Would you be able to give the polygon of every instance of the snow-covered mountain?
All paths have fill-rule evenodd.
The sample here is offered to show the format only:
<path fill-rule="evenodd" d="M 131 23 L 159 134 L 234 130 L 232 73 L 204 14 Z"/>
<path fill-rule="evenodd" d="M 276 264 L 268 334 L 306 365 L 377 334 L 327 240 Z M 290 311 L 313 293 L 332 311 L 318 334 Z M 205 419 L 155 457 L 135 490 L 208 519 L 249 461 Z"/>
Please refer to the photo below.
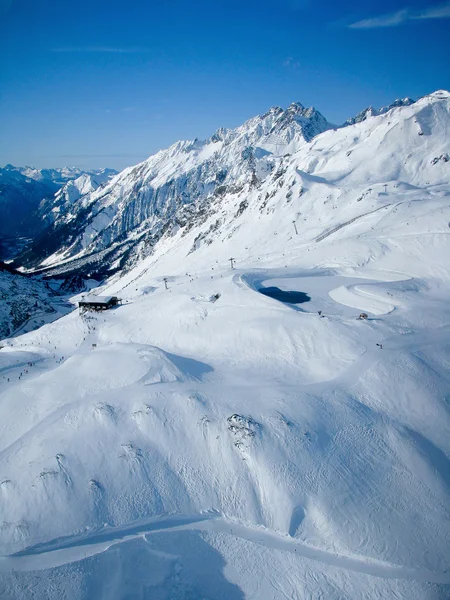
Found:
<path fill-rule="evenodd" d="M 19 172 L 29 179 L 33 179 L 37 181 L 53 181 L 58 185 L 62 185 L 68 181 L 78 177 L 84 172 L 80 169 L 75 167 L 68 167 L 52 169 L 38 169 L 30 166 L 20 167 L 14 167 L 11 165 L 6 166 L 9 167 Z"/>
<path fill-rule="evenodd" d="M 48 197 L 52 197 L 58 189 L 59 186 L 54 182 L 50 180 L 38 180 L 28 177 L 15 168 L 8 164 L 5 168 L 0 168 L 0 236 L 29 235 L 36 226 L 33 214 L 42 199 Z"/>
<path fill-rule="evenodd" d="M 0 169 L 0 236 L 11 238 L 23 236 L 35 235 L 44 228 L 52 213 L 61 203 L 61 196 L 66 193 L 74 199 L 76 189 L 79 196 L 94 190 L 108 181 L 117 172 L 111 169 L 103 169 L 89 172 L 85 172 L 75 168 L 47 169 L 35 169 L 31 167 L 16 167 L 9 164 Z"/>
<path fill-rule="evenodd" d="M 38 211 L 39 218 L 45 223 L 51 223 L 58 219 L 68 212 L 74 203 L 84 196 L 93 192 L 99 188 L 103 187 L 118 173 L 111 169 L 102 169 L 94 172 L 87 172 L 83 173 L 74 179 L 69 180 L 56 193 L 53 198 L 45 199 L 40 203 Z"/>
<path fill-rule="evenodd" d="M 118 173 L 115 170 L 106 168 L 93 170 L 84 170 L 77 167 L 68 167 L 45 169 L 38 169 L 30 166 L 20 167 L 15 167 L 11 165 L 7 165 L 5 169 L 17 171 L 26 177 L 38 181 L 51 181 L 60 187 L 68 182 L 76 179 L 85 174 L 102 177 L 102 176 L 107 175 L 111 176 Z"/>
<path fill-rule="evenodd" d="M 59 191 L 56 195 L 55 201 L 61 201 L 61 205 L 66 202 L 71 204 L 78 200 L 82 196 L 92 192 L 96 190 L 110 181 L 117 173 L 115 170 L 105 168 L 92 172 L 87 172 L 83 173 L 78 177 L 67 182 Z"/>
<path fill-rule="evenodd" d="M 168 229 L 176 228 L 203 213 L 216 200 L 243 191 L 247 186 L 258 187 L 282 160 L 284 156 L 307 144 L 316 135 L 332 127 L 320 113 L 313 108 L 306 109 L 300 103 L 294 103 L 287 109 L 273 108 L 265 114 L 251 119 L 235 130 L 220 129 L 206 141 L 197 140 L 180 142 L 156 154 L 137 166 L 125 170 L 103 188 L 87 194 L 74 203 L 67 199 L 65 205 L 61 206 L 61 217 L 56 219 L 52 227 L 36 240 L 31 250 L 17 259 L 27 266 L 49 265 L 64 258 L 87 257 L 88 264 L 98 263 L 97 252 L 101 253 L 101 269 L 123 262 L 142 240 L 149 248 Z M 58 239 L 58 245 L 47 245 L 48 238 Z M 96 266 L 86 268 L 95 272 Z"/>
<path fill-rule="evenodd" d="M 120 174 L 105 186 L 77 199 L 51 231 L 66 244 L 47 258 L 50 272 L 120 267 L 96 293 L 121 297 L 122 305 L 103 313 L 72 313 L 37 330 L 5 340 L 0 361 L 0 597 L 74 600 L 140 598 L 233 600 L 287 598 L 447 600 L 449 587 L 450 425 L 449 400 L 450 270 L 450 93 L 436 92 L 409 105 L 305 139 L 304 114 L 285 117 L 277 108 L 233 131 L 220 131 L 207 142 L 183 142 Z M 284 142 L 270 146 L 274 129 Z"/>
<path fill-rule="evenodd" d="M 179 142 L 116 176 L 104 188 L 86 194 L 73 203 L 66 200 L 53 224 L 18 261 L 28 268 L 52 268 L 57 272 L 80 270 L 102 276 L 132 265 L 153 251 L 156 243 L 164 236 L 185 235 L 202 223 L 209 223 L 198 235 L 190 250 L 223 236 L 224 232 L 241 226 L 242 214 L 248 207 L 251 212 L 258 207 L 259 215 L 285 203 L 290 209 L 279 214 L 291 219 L 298 213 L 318 209 L 310 204 L 309 189 L 323 178 L 323 172 L 332 170 L 324 200 L 336 208 L 327 212 L 328 226 L 338 225 L 349 209 L 349 195 L 360 202 L 360 212 L 374 203 L 367 189 L 372 185 L 399 181 L 418 186 L 446 181 L 448 166 L 445 161 L 447 146 L 448 96 L 436 93 L 411 104 L 408 99 L 396 102 L 372 120 L 364 119 L 343 128 L 335 129 L 314 109 L 305 109 L 297 102 L 285 110 L 274 108 L 264 115 L 253 118 L 235 130 L 220 130 L 206 141 Z M 372 170 L 369 164 L 385 160 L 385 168 Z"/>
<path fill-rule="evenodd" d="M 402 99 L 398 99 L 389 105 L 377 109 L 372 106 L 370 106 L 365 109 L 357 114 L 356 116 L 346 120 L 343 126 L 353 125 L 363 121 L 370 117 L 374 116 L 378 116 L 384 114 L 394 108 L 404 106 L 408 106 L 414 103 L 414 100 L 408 97 Z"/>

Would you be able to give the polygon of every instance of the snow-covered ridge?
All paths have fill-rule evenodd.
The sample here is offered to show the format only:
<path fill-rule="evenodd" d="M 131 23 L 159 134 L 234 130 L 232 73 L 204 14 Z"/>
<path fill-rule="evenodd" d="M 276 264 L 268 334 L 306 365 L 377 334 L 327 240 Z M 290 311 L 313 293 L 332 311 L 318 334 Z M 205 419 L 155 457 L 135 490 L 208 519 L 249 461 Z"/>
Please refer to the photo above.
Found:
<path fill-rule="evenodd" d="M 294 103 L 287 109 L 273 108 L 264 115 L 253 118 L 234 130 L 219 130 L 208 140 L 181 141 L 158 153 L 136 166 L 126 169 L 114 178 L 103 188 L 87 194 L 73 204 L 70 197 L 65 197 L 66 202 L 58 203 L 57 209 L 61 216 L 55 223 L 55 230 L 70 227 L 71 237 L 75 242 L 64 248 L 64 256 L 73 256 L 80 253 L 87 254 L 105 249 L 142 225 L 151 230 L 153 235 L 159 236 L 165 222 L 185 210 L 196 210 L 196 206 L 216 194 L 222 195 L 229 189 L 241 189 L 249 182 L 255 185 L 264 180 L 275 167 L 283 155 L 295 151 L 319 133 L 332 127 L 320 113 L 312 108 L 307 109 L 298 103 Z M 43 264 L 51 264 L 54 260 L 50 258 Z"/>
<path fill-rule="evenodd" d="M 307 142 L 302 135 L 293 154 L 273 146 L 273 129 L 285 113 L 276 107 L 239 132 L 218 131 L 209 141 L 180 142 L 70 204 L 62 225 L 50 230 L 56 237 L 50 272 L 116 270 L 93 294 L 120 297 L 123 305 L 101 313 L 76 311 L 35 331 L 4 340 L 0 360 L 0 597 L 26 599 L 31 589 L 36 598 L 80 600 L 138 598 L 283 599 L 287 598 L 447 600 L 449 580 L 450 432 L 449 391 L 450 277 L 449 96 L 440 92 L 346 127 L 323 131 Z M 297 294 L 303 301 L 294 305 L 259 292 L 262 288 Z M 295 108 L 294 130 L 305 116 Z M 279 135 L 292 140 L 282 127 Z"/>
<path fill-rule="evenodd" d="M 408 97 L 402 99 L 398 99 L 389 105 L 381 108 L 377 109 L 372 106 L 368 107 L 356 115 L 356 116 L 346 120 L 343 126 L 353 125 L 353 124 L 361 122 L 372 116 L 378 116 L 386 113 L 394 108 L 405 106 L 408 106 L 414 103 L 414 100 Z M 435 93 L 430 96 L 436 95 Z"/>
<path fill-rule="evenodd" d="M 83 268 L 88 272 L 117 270 L 152 252 L 160 237 L 178 233 L 185 234 L 210 216 L 215 215 L 208 228 L 199 231 L 193 250 L 207 239 L 208 243 L 220 236 L 220 231 L 238 226 L 240 216 L 246 208 L 266 203 L 275 207 L 276 201 L 268 198 L 302 199 L 289 204 L 289 219 L 309 206 L 311 183 L 323 183 L 324 200 L 346 211 L 351 197 L 371 206 L 370 186 L 396 181 L 421 187 L 446 181 L 447 136 L 449 116 L 449 94 L 436 92 L 413 103 L 406 98 L 378 111 L 375 117 L 357 119 L 351 127 L 334 128 L 314 109 L 294 103 L 285 110 L 275 106 L 263 115 L 255 117 L 234 130 L 219 130 L 209 139 L 178 142 L 137 165 L 126 169 L 101 188 L 83 195 L 73 202 L 67 197 L 58 206 L 51 234 L 57 236 L 61 243 L 54 250 L 39 241 L 22 259 L 26 266 L 55 267 L 68 271 Z M 335 212 L 326 211 L 330 228 L 340 225 Z"/>
<path fill-rule="evenodd" d="M 38 181 L 50 181 L 60 186 L 85 174 L 101 177 L 109 175 L 110 176 L 117 173 L 115 170 L 106 168 L 91 170 L 84 170 L 77 167 L 67 167 L 47 169 L 39 169 L 31 166 L 19 167 L 8 164 L 2 169 L 11 173 L 21 173 L 24 177 Z"/>
<path fill-rule="evenodd" d="M 9 164 L 0 169 L 0 234 L 9 238 L 31 235 L 35 236 L 44 229 L 49 220 L 52 220 L 52 210 L 60 204 L 61 187 L 71 190 L 68 194 L 73 200 L 76 196 L 74 189 L 78 192 L 78 197 L 95 189 L 110 179 L 117 172 L 110 169 L 105 169 L 89 172 L 85 172 L 75 168 L 49 169 L 37 169 L 30 167 L 17 167 Z"/>
<path fill-rule="evenodd" d="M 42 202 L 39 208 L 39 214 L 44 221 L 51 222 L 61 217 L 67 209 L 82 197 L 93 192 L 98 189 L 104 187 L 118 173 L 110 169 L 103 169 L 95 172 L 86 172 L 74 179 L 69 180 L 51 199 Z"/>

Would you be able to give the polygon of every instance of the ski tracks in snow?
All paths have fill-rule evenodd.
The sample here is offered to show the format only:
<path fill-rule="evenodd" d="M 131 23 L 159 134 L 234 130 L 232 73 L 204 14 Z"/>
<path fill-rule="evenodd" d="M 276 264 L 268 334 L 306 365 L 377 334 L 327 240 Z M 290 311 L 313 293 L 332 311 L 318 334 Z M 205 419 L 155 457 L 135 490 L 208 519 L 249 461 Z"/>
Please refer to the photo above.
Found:
<path fill-rule="evenodd" d="M 71 536 L 29 548 L 9 556 L 0 557 L 0 572 L 17 571 L 39 571 L 77 562 L 106 551 L 112 546 L 140 538 L 146 538 L 152 534 L 171 533 L 182 531 L 199 531 L 229 535 L 270 549 L 287 552 L 333 567 L 365 574 L 386 579 L 399 579 L 440 584 L 450 584 L 450 572 L 442 573 L 391 564 L 360 556 L 344 555 L 312 547 L 286 535 L 282 535 L 261 527 L 253 527 L 228 520 L 214 510 L 192 515 L 166 515 L 114 528 L 109 527 L 84 534 Z"/>

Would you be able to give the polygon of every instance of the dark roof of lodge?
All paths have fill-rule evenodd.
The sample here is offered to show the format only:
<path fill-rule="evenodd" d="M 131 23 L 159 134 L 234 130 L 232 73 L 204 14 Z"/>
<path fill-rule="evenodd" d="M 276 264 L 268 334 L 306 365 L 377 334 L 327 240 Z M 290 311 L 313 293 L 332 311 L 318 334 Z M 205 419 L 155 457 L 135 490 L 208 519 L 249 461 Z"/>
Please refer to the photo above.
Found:
<path fill-rule="evenodd" d="M 96 296 L 92 295 L 90 296 L 86 296 L 82 298 L 79 302 L 79 304 L 98 304 L 107 305 L 117 300 L 117 297 L 113 296 Z"/>

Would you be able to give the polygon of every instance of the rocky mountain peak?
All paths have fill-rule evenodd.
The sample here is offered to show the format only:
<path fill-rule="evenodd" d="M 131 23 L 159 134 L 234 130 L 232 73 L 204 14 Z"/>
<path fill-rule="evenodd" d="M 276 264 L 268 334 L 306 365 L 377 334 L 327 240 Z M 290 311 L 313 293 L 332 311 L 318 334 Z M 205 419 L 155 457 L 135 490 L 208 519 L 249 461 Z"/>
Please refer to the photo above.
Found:
<path fill-rule="evenodd" d="M 372 106 L 371 105 L 360 112 L 354 117 L 348 119 L 344 122 L 343 126 L 347 126 L 355 124 L 364 121 L 368 118 L 374 116 L 378 116 L 384 114 L 393 108 L 397 108 L 411 105 L 415 102 L 412 98 L 407 97 L 402 99 L 397 99 L 392 103 L 386 106 L 377 109 Z"/>

